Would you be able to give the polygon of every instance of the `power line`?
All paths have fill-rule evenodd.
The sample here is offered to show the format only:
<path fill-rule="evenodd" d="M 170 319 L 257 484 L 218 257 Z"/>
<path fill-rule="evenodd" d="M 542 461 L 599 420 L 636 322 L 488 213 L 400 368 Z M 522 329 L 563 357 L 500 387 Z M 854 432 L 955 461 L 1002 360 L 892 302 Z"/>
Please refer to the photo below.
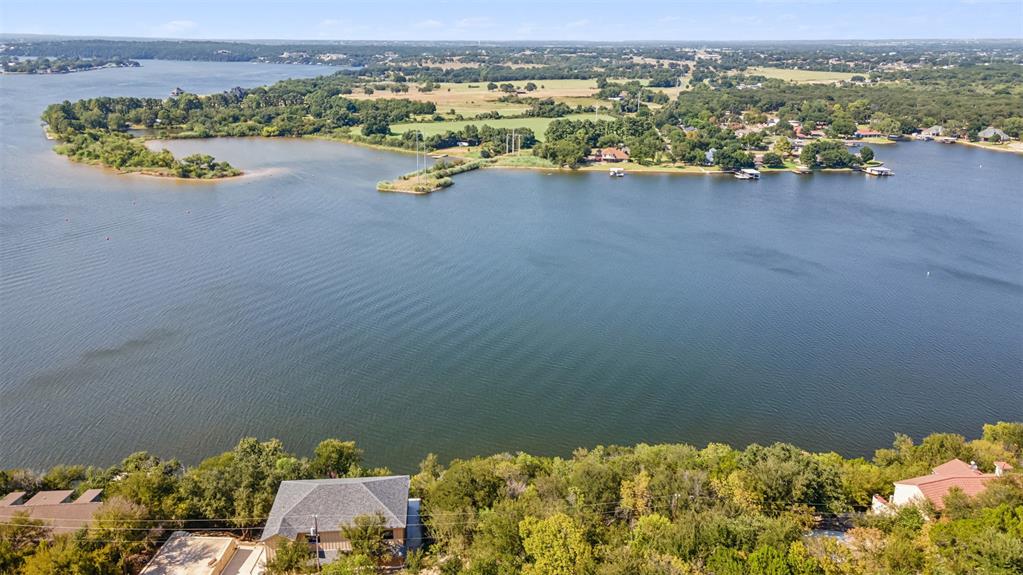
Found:
<path fill-rule="evenodd" d="M 161 519 L 156 518 L 142 519 L 112 519 L 108 520 L 94 519 L 80 519 L 57 517 L 46 517 L 31 515 L 28 518 L 47 521 L 78 522 L 89 524 L 106 522 L 117 523 L 133 522 L 142 523 L 198 523 L 246 521 L 261 522 L 267 521 L 268 517 L 248 517 Z M 669 495 L 648 497 L 647 501 L 656 501 L 676 499 L 726 501 L 727 499 L 717 495 L 706 494 L 690 495 L 683 496 L 677 492 Z M 454 516 L 467 516 L 476 515 L 481 511 L 440 511 L 432 513 L 419 512 L 419 517 L 426 517 L 437 516 L 446 518 Z M 621 507 L 621 501 L 574 505 L 566 502 L 571 509 L 589 509 L 613 507 Z M 820 509 L 834 507 L 829 503 L 801 502 L 785 502 L 792 506 L 805 506 Z M 331 515 L 342 519 L 354 519 L 366 513 L 358 514 L 343 514 Z M 307 518 L 323 514 L 288 514 L 294 518 Z M 9 524 L 0 522 L 0 525 Z"/>
<path fill-rule="evenodd" d="M 68 527 L 65 523 L 76 522 L 82 523 L 79 528 L 91 527 L 115 531 L 145 531 L 173 527 L 176 523 L 191 522 L 232 522 L 242 520 L 263 521 L 267 518 L 186 519 L 179 520 L 171 519 L 141 519 L 107 520 L 73 519 L 29 517 L 43 521 L 57 521 L 63 523 L 58 527 Z M 654 506 L 649 506 L 650 509 L 668 509 L 677 508 L 679 500 L 725 501 L 721 497 L 710 495 L 691 495 L 685 496 L 675 493 L 670 495 L 650 497 L 646 500 L 670 501 Z M 823 511 L 819 508 L 830 507 L 829 503 L 795 502 L 791 506 L 803 506 L 815 508 L 815 514 L 831 517 L 838 517 L 863 514 L 863 512 L 853 511 L 845 512 Z M 188 530 L 197 531 L 251 530 L 264 528 L 262 523 L 248 525 L 236 525 L 216 527 L 195 527 Z M 475 518 L 471 520 L 406 523 L 405 527 L 427 526 L 443 526 L 466 525 L 477 522 Z M 600 515 L 613 515 L 621 509 L 620 502 L 611 503 L 573 506 L 569 505 L 570 510 L 586 509 L 597 506 L 605 508 L 614 504 L 615 508 L 596 512 Z M 161 524 L 151 527 L 105 527 L 96 523 L 101 521 L 116 523 L 129 522 L 148 522 Z M 475 515 L 480 512 L 442 512 L 436 515 L 445 519 L 456 516 L 467 515 Z M 354 519 L 365 514 L 345 514 L 333 516 L 342 519 Z M 32 526 L 23 523 L 7 522 L 0 522 L 3 526 Z M 295 518 L 315 517 L 319 514 L 303 514 L 288 516 Z M 430 515 L 420 513 L 421 517 Z M 48 526 L 37 526 L 44 529 Z"/>

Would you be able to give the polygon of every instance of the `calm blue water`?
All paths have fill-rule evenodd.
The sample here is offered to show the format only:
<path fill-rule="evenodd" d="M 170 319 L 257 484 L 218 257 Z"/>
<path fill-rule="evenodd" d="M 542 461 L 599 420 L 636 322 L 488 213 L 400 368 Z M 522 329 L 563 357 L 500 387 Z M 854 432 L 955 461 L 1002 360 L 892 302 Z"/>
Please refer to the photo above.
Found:
<path fill-rule="evenodd" d="M 153 62 L 138 70 L 108 70 L 63 76 L 0 78 L 0 468 L 65 462 L 110 463 L 139 448 L 192 462 L 233 445 L 242 436 L 278 437 L 305 454 L 324 436 L 352 438 L 367 450 L 369 462 L 409 471 L 429 451 L 448 457 L 518 450 L 557 454 L 600 443 L 790 441 L 812 449 L 864 455 L 891 442 L 893 432 L 953 431 L 977 436 L 982 423 L 1023 415 L 1023 157 L 935 143 L 906 143 L 876 149 L 898 176 L 874 180 L 861 175 L 772 175 L 754 183 L 714 177 L 571 174 L 489 170 L 460 175 L 452 189 L 426 197 L 376 193 L 375 182 L 415 168 L 415 158 L 318 141 L 225 140 L 173 142 L 176 153 L 204 150 L 248 170 L 279 168 L 272 176 L 211 184 L 186 184 L 118 175 L 56 157 L 39 130 L 38 114 L 49 102 L 105 94 L 162 96 L 176 86 L 203 93 L 325 71 L 315 67 Z"/>

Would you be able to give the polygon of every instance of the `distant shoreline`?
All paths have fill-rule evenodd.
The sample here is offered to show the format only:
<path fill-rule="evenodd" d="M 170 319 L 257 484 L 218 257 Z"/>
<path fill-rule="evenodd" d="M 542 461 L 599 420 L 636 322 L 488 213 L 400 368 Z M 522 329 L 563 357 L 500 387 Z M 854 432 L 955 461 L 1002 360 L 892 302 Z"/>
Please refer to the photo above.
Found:
<path fill-rule="evenodd" d="M 502 159 L 506 160 L 517 156 L 497 157 L 497 161 L 482 167 L 486 169 L 523 170 L 564 173 L 602 172 L 617 167 L 625 169 L 626 174 L 640 175 L 717 176 L 731 175 L 732 171 L 714 167 L 696 166 L 644 166 L 630 162 L 589 164 L 576 168 L 560 167 L 551 165 L 507 164 L 500 163 Z M 185 178 L 143 169 L 139 170 L 124 170 L 87 162 L 70 161 L 101 167 L 122 175 L 131 175 L 185 182 L 211 183 L 221 181 L 232 181 L 283 174 L 284 168 L 271 167 L 254 170 L 244 170 L 238 175 L 213 178 Z M 329 136 L 305 135 L 306 136 L 268 138 L 260 136 L 193 138 L 155 138 L 145 140 L 147 147 L 152 143 L 201 139 L 205 140 L 218 138 L 264 140 L 299 140 L 306 139 L 324 141 L 382 151 L 412 155 L 415 151 L 404 148 Z M 958 140 L 954 143 L 991 151 L 1023 154 L 1023 147 L 1013 147 L 1009 144 L 1002 148 L 983 143 Z M 861 171 L 853 168 L 826 168 L 814 170 L 808 173 L 855 173 Z M 779 173 L 799 173 L 791 167 L 780 168 L 757 168 L 764 175 Z M 475 161 L 460 154 L 447 154 L 442 150 L 434 150 L 430 155 L 443 154 L 450 158 L 465 161 Z M 404 192 L 416 195 L 423 195 L 431 192 Z M 884 142 L 891 145 L 898 142 Z M 46 136 L 52 139 L 47 130 Z M 529 159 L 534 156 L 521 156 Z"/>

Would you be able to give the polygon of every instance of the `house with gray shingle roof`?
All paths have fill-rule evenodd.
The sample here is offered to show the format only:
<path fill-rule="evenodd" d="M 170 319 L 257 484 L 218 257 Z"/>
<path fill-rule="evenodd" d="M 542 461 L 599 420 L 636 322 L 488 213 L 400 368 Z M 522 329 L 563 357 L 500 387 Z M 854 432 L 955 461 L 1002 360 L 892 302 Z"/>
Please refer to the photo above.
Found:
<path fill-rule="evenodd" d="M 387 537 L 399 550 L 405 546 L 405 530 L 409 522 L 409 476 L 373 477 L 285 481 L 281 483 L 260 539 L 267 545 L 268 557 L 272 559 L 274 550 L 282 541 L 301 539 L 309 542 L 321 559 L 328 562 L 336 558 L 338 553 L 351 551 L 351 543 L 345 539 L 342 528 L 351 525 L 358 516 L 381 514 L 389 532 Z M 412 523 L 419 523 L 415 518 Z"/>
<path fill-rule="evenodd" d="M 978 133 L 978 136 L 981 140 L 986 141 L 992 140 L 996 135 L 999 141 L 1007 141 L 1011 138 L 1005 132 L 997 128 L 991 127 L 989 126 Z"/>

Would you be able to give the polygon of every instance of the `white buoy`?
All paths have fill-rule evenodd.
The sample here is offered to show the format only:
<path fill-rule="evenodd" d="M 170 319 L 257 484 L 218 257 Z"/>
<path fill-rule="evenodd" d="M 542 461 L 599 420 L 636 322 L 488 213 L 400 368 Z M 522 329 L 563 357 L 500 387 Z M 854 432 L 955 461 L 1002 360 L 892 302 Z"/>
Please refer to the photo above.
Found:
<path fill-rule="evenodd" d="M 927 271 L 927 277 L 930 277 L 931 273 L 930 275 L 930 271 Z"/>

